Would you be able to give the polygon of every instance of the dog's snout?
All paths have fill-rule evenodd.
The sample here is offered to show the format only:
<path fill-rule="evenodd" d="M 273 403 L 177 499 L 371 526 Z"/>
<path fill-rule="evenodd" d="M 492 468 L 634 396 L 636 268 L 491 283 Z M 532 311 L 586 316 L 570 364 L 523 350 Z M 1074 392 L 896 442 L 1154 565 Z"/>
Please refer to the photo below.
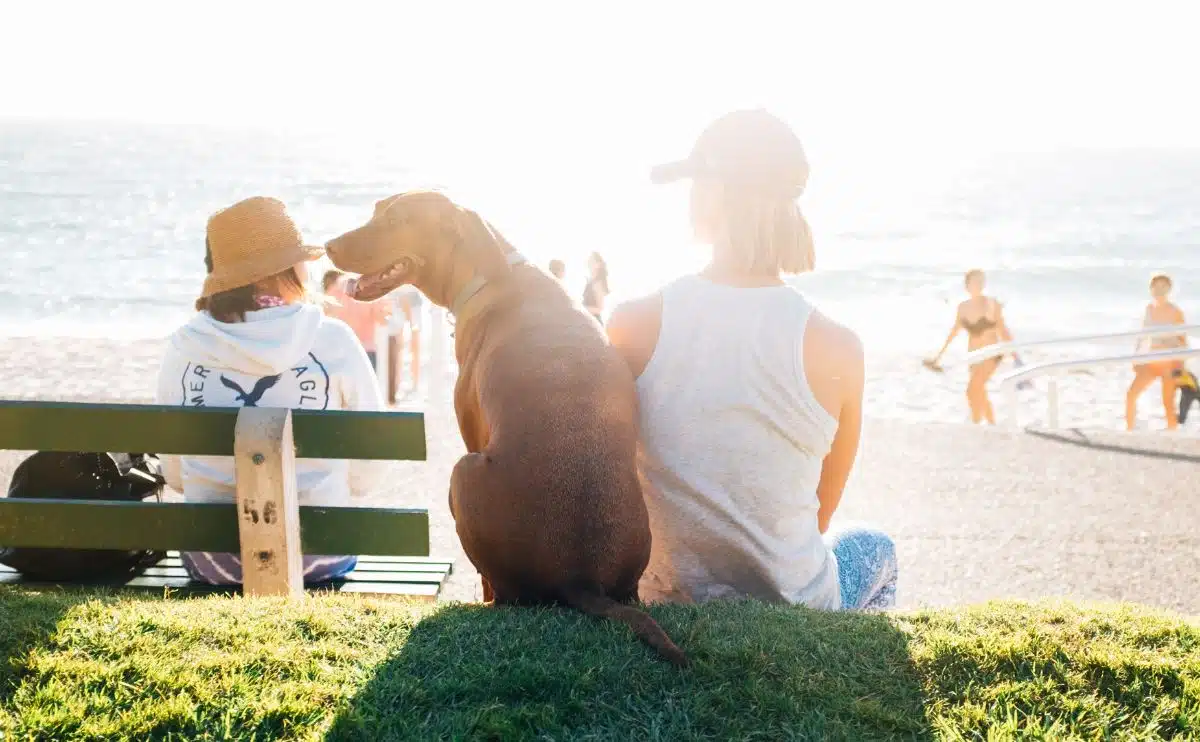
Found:
<path fill-rule="evenodd" d="M 365 272 L 360 256 L 364 251 L 360 249 L 355 250 L 355 243 L 364 242 L 359 229 L 329 240 L 325 245 L 326 254 L 334 265 L 340 270 L 357 273 Z"/>

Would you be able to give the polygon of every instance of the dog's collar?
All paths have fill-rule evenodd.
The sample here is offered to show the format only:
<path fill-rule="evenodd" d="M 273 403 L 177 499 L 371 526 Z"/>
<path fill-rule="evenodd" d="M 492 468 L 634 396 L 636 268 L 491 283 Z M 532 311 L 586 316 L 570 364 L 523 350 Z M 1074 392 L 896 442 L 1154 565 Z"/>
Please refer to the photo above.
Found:
<path fill-rule="evenodd" d="M 476 275 L 461 289 L 451 304 L 450 311 L 452 315 L 458 316 L 465 306 L 487 283 L 484 277 Z M 527 263 L 526 259 L 521 253 L 514 251 L 507 254 L 506 261 L 510 267 Z"/>

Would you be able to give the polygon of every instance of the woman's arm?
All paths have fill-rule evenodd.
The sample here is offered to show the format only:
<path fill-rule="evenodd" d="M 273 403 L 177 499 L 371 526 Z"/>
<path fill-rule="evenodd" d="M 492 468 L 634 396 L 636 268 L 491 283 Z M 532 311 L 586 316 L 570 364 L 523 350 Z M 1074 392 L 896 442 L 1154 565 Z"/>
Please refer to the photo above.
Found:
<path fill-rule="evenodd" d="M 962 329 L 960 318 L 956 315 L 955 322 L 948 334 L 943 346 L 931 360 L 934 364 L 938 363 L 955 338 Z"/>
<path fill-rule="evenodd" d="M 662 308 L 661 295 L 655 294 L 624 302 L 616 306 L 609 317 L 606 328 L 610 342 L 625 361 L 634 377 L 640 376 L 652 356 L 656 346 L 661 325 Z"/>
<path fill-rule="evenodd" d="M 825 533 L 839 504 L 858 452 L 862 426 L 862 404 L 865 380 L 865 366 L 863 349 L 860 340 L 849 330 L 835 326 L 835 332 L 839 337 L 833 344 L 837 360 L 836 372 L 843 384 L 841 407 L 837 417 L 837 429 L 829 452 L 823 462 L 817 493 L 819 503 L 818 526 L 820 532 Z"/>
<path fill-rule="evenodd" d="M 1148 328 L 1152 325 L 1151 308 L 1148 304 L 1144 312 L 1142 326 L 1143 329 Z M 1150 344 L 1150 339 L 1142 337 L 1140 337 L 1135 340 L 1134 354 L 1141 353 L 1144 345 Z M 1135 368 L 1137 367 L 1135 363 Z"/>

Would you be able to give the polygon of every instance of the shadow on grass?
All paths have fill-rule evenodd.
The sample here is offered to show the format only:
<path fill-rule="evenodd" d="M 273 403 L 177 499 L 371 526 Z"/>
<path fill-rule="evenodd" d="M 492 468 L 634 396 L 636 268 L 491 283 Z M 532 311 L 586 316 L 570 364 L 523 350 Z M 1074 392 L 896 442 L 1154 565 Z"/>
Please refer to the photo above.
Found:
<path fill-rule="evenodd" d="M 884 616 L 825 612 L 747 602 L 728 602 L 694 606 L 662 606 L 650 610 L 663 627 L 690 655 L 694 666 L 682 671 L 658 659 L 623 626 L 556 609 L 497 609 L 478 606 L 448 606 L 418 623 L 399 653 L 377 667 L 374 676 L 333 721 L 327 740 L 428 739 L 713 739 L 932 740 L 918 677 L 908 655 L 907 637 Z"/>
<path fill-rule="evenodd" d="M 1145 458 L 1194 463 L 1200 463 L 1200 455 L 1157 450 L 1103 443 L 1090 439 L 1084 432 L 1077 430 L 1072 430 L 1070 435 L 1032 429 L 1027 429 L 1028 433 L 1036 437 L 1064 444 L 1077 446 L 1100 451 L 1125 454 Z"/>

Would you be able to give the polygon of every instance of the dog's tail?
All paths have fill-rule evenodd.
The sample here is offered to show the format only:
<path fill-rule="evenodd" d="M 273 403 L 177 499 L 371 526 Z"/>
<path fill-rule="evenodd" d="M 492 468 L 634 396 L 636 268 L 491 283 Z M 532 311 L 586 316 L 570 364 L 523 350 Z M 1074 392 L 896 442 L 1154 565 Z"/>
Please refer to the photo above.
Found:
<path fill-rule="evenodd" d="M 632 606 L 620 603 L 606 596 L 598 586 L 590 586 L 565 590 L 562 595 L 563 601 L 569 606 L 585 614 L 616 620 L 629 626 L 640 639 L 657 651 L 660 656 L 679 667 L 687 667 L 690 663 L 689 658 L 667 635 L 659 625 L 646 613 Z"/>

